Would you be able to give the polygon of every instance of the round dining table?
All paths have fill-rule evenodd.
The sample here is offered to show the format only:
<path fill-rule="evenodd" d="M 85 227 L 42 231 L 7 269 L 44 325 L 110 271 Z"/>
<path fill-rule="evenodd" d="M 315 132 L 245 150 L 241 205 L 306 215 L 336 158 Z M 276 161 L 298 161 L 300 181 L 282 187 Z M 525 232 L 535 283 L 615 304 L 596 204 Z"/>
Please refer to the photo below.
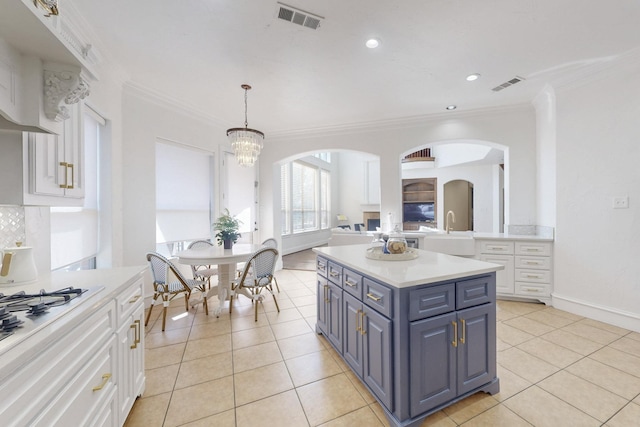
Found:
<path fill-rule="evenodd" d="M 237 268 L 237 263 L 248 261 L 252 254 L 263 247 L 261 244 L 241 244 L 234 244 L 231 249 L 224 249 L 223 246 L 215 245 L 208 247 L 184 250 L 176 253 L 179 264 L 194 265 L 218 265 L 218 291 L 219 305 L 214 311 L 218 316 L 224 307 L 224 301 L 228 299 L 231 294 L 231 282 L 235 276 Z M 250 299 L 252 295 L 247 294 L 247 295 Z M 209 294 L 213 291 L 209 289 Z"/>

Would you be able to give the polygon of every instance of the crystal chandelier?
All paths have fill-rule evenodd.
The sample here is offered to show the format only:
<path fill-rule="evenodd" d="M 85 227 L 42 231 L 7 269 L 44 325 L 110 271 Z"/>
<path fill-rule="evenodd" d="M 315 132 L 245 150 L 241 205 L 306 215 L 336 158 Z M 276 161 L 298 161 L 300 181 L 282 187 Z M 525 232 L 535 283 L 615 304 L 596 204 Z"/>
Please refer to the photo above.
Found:
<path fill-rule="evenodd" d="M 247 91 L 251 89 L 250 85 L 244 84 L 240 86 L 245 90 L 245 95 L 244 99 L 245 105 L 245 117 L 244 128 L 234 128 L 228 129 L 226 133 L 232 145 L 237 160 L 240 166 L 250 167 L 254 164 L 258 157 L 263 146 L 264 134 L 260 131 L 248 128 L 247 115 Z"/>

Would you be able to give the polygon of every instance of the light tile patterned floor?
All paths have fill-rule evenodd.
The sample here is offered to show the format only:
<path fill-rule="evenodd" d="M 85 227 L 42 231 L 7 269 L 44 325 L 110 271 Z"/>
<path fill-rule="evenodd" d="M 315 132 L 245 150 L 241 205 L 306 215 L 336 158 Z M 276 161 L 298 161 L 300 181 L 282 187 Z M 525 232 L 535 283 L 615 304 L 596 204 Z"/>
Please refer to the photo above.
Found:
<path fill-rule="evenodd" d="M 160 311 L 157 307 L 146 333 L 146 392 L 136 402 L 127 422 L 127 427 L 180 426 L 252 427 L 265 426 L 388 426 L 380 406 L 323 337 L 315 334 L 315 272 L 299 270 L 282 270 L 277 272 L 281 293 L 277 295 L 281 310 L 278 315 L 272 300 L 267 299 L 260 307 L 258 322 L 254 322 L 252 305 L 244 297 L 234 303 L 234 315 L 205 316 L 201 306 L 185 315 L 181 300 L 172 305 L 165 333 L 161 331 Z M 422 426 L 599 426 L 624 427 L 640 425 L 640 334 L 581 317 L 539 304 L 498 301 L 498 372 L 502 391 L 495 396 L 479 393 L 428 417 Z M 217 306 L 217 300 L 212 300 L 209 307 Z"/>

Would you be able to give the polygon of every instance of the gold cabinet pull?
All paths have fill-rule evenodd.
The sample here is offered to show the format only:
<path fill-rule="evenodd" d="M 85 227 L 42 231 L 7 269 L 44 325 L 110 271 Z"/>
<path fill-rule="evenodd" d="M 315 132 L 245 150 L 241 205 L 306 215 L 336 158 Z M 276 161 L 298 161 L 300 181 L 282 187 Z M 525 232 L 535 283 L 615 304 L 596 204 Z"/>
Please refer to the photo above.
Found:
<path fill-rule="evenodd" d="M 454 334 L 453 341 L 450 343 L 454 346 L 452 347 L 457 347 L 458 343 L 457 334 L 458 336 L 458 325 L 456 321 L 453 321 L 451 322 L 454 328 Z"/>
<path fill-rule="evenodd" d="M 364 328 L 364 317 L 366 314 L 362 309 L 361 313 L 360 330 L 361 335 L 365 335 L 366 333 L 365 329 Z"/>
<path fill-rule="evenodd" d="M 60 188 L 69 188 L 68 183 L 68 174 L 67 169 L 69 165 L 67 162 L 60 162 L 59 165 L 64 167 L 64 174 L 65 178 L 64 180 L 64 184 L 59 184 Z"/>
<path fill-rule="evenodd" d="M 324 285 L 324 297 L 325 303 L 329 303 L 330 301 L 328 297 L 328 290 L 329 286 L 328 285 Z"/>
<path fill-rule="evenodd" d="M 358 285 L 354 282 L 352 282 L 348 280 L 345 280 L 345 284 L 350 287 L 355 287 Z"/>
<path fill-rule="evenodd" d="M 361 310 L 359 308 L 356 313 L 356 330 L 357 332 L 361 332 L 361 327 L 359 323 L 360 321 L 360 314 Z"/>
<path fill-rule="evenodd" d="M 65 188 L 72 189 L 74 188 L 75 175 L 74 177 L 74 166 L 72 163 L 68 163 L 67 165 L 71 170 L 71 185 L 67 185 L 67 187 Z"/>
<path fill-rule="evenodd" d="M 382 297 L 379 297 L 374 295 L 368 292 L 366 296 L 370 299 L 377 302 L 381 301 Z"/>
<path fill-rule="evenodd" d="M 141 324 L 140 320 L 136 320 L 135 319 L 134 324 L 130 325 L 130 328 L 134 329 L 134 341 L 130 348 L 133 349 L 137 348 L 137 344 L 139 344 L 141 339 Z"/>
<path fill-rule="evenodd" d="M 107 383 L 111 377 L 112 375 L 111 373 L 107 373 L 102 375 L 102 382 L 99 386 L 93 387 L 92 391 L 98 391 L 104 388 L 104 387 Z"/>
<path fill-rule="evenodd" d="M 130 304 L 132 304 L 136 302 L 137 302 L 137 301 L 141 296 L 142 295 L 137 295 L 135 296 L 130 300 L 129 301 Z"/>
<path fill-rule="evenodd" d="M 460 343 L 463 344 L 465 344 L 466 334 L 466 321 L 463 319 L 461 319 L 462 329 L 462 338 L 460 339 Z"/>
<path fill-rule="evenodd" d="M 333 271 L 329 271 L 331 272 L 329 273 L 331 277 L 334 277 L 339 276 L 339 273 L 336 272 L 332 270 Z"/>

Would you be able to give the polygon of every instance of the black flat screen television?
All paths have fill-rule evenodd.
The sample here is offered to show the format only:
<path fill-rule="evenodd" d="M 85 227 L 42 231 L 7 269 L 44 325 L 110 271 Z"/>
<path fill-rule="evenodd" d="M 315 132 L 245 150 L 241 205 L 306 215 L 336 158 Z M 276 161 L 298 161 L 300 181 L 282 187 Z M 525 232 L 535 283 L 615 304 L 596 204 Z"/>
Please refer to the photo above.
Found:
<path fill-rule="evenodd" d="M 434 208 L 434 202 L 422 202 L 418 203 L 403 203 L 403 222 L 423 222 L 434 221 L 435 217 Z"/>

